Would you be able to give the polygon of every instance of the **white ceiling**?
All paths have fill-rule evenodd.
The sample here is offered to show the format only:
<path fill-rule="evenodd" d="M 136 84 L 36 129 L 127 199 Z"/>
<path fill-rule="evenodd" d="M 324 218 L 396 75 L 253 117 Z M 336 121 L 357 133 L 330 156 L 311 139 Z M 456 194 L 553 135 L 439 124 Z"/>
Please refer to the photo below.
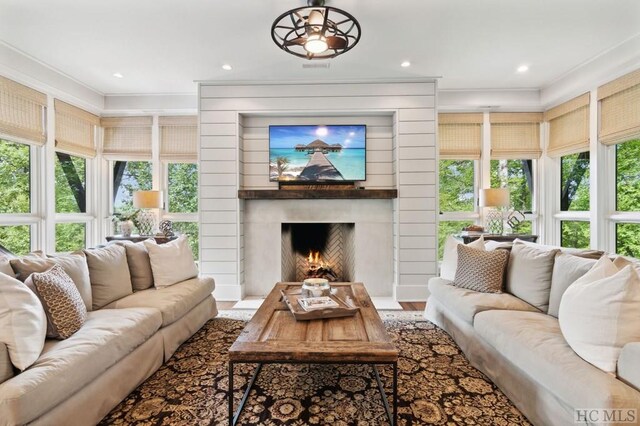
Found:
<path fill-rule="evenodd" d="M 542 88 L 640 34 L 640 0 L 329 0 L 326 4 L 349 11 L 362 24 L 362 40 L 352 51 L 330 61 L 330 69 L 302 69 L 306 60 L 293 57 L 278 49 L 270 38 L 270 28 L 274 19 L 286 10 L 307 4 L 304 0 L 55 0 L 0 0 L 0 38 L 3 42 L 103 94 L 195 93 L 195 80 L 235 80 L 252 81 L 275 80 L 349 80 L 411 78 L 442 76 L 439 88 L 456 89 Z M 531 70 L 523 75 L 515 72 L 520 64 L 528 64 Z M 413 66 L 405 69 L 398 65 L 404 60 L 410 60 Z M 220 66 L 225 63 L 233 64 L 233 71 L 223 71 Z M 125 77 L 119 80 L 111 75 L 117 71 Z"/>

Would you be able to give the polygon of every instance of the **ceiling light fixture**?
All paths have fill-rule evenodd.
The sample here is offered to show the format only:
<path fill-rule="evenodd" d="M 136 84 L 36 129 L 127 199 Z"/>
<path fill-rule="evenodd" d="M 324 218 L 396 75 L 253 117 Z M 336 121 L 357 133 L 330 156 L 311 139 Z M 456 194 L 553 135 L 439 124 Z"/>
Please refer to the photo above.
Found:
<path fill-rule="evenodd" d="M 408 61 L 404 61 L 401 63 L 401 67 L 406 68 L 411 66 L 411 63 Z"/>
<path fill-rule="evenodd" d="M 281 14 L 274 22 L 271 29 L 272 39 L 281 49 L 295 56 L 308 59 L 326 59 L 333 58 L 350 50 L 359 42 L 361 34 L 361 27 L 357 20 L 347 12 L 333 7 L 325 6 L 325 0 L 307 0 L 307 6 L 293 9 Z"/>
<path fill-rule="evenodd" d="M 228 64 L 224 64 L 223 66 L 222 64 L 222 69 L 226 71 L 228 71 L 232 70 L 232 66 Z"/>
<path fill-rule="evenodd" d="M 118 78 L 122 78 L 124 77 L 123 74 L 122 74 L 118 72 L 117 72 L 113 74 L 113 77 Z"/>
<path fill-rule="evenodd" d="M 518 73 L 523 73 L 528 71 L 529 70 L 529 66 L 527 65 L 522 65 L 518 67 L 517 70 Z"/>

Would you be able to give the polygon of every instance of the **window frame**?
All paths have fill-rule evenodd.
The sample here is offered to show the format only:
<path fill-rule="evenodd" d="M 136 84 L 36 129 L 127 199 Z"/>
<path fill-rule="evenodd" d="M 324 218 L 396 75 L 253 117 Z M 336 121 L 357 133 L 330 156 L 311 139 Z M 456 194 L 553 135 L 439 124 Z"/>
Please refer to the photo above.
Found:
<path fill-rule="evenodd" d="M 199 161 L 187 160 L 165 159 L 161 161 L 161 175 L 162 189 L 164 196 L 163 205 L 163 209 L 160 210 L 160 221 L 165 220 L 170 220 L 173 222 L 187 222 L 196 223 L 198 226 L 198 234 L 200 235 L 202 230 L 200 220 L 200 187 L 199 183 L 200 165 Z M 188 164 L 196 164 L 198 171 L 198 181 L 196 184 L 197 190 L 196 195 L 198 199 L 198 210 L 194 213 L 189 213 L 169 212 L 169 164 L 177 164 L 175 163 Z M 199 250 L 197 263 L 202 258 L 202 248 L 200 243 L 198 247 Z"/>
<path fill-rule="evenodd" d="M 640 224 L 640 211 L 617 211 L 617 148 L 619 144 L 606 146 L 606 152 L 605 159 L 608 171 L 607 176 L 607 183 L 606 188 L 610 188 L 612 191 L 604 191 L 604 195 L 606 204 L 610 213 L 606 216 L 607 222 L 607 239 L 606 243 L 607 251 L 613 253 L 617 253 L 617 225 L 629 223 L 632 224 Z M 620 144 L 622 144 L 638 138 L 632 138 Z"/>

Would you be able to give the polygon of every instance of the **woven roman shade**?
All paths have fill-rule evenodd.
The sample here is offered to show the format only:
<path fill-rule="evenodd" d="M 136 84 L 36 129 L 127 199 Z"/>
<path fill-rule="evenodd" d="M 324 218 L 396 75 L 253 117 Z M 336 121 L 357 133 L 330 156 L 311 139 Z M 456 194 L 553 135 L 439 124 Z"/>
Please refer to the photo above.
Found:
<path fill-rule="evenodd" d="M 613 81 L 598 88 L 598 98 L 600 105 L 600 121 L 599 138 L 600 142 L 606 145 L 611 145 L 625 142 L 631 139 L 640 138 L 640 70 L 637 70 Z"/>
<path fill-rule="evenodd" d="M 142 116 L 144 117 L 123 117 L 101 118 L 100 124 L 104 129 L 104 134 L 103 153 L 106 158 L 115 159 L 133 159 L 150 160 L 152 156 L 152 141 L 151 130 L 153 121 L 152 117 Z"/>
<path fill-rule="evenodd" d="M 95 140 L 95 134 L 96 128 L 100 123 L 99 117 L 86 111 L 56 99 L 54 100 L 55 115 L 55 144 L 56 150 L 62 152 L 73 155 L 89 158 L 94 158 L 96 155 Z"/>
<path fill-rule="evenodd" d="M 41 146 L 46 143 L 46 137 L 45 114 L 47 102 L 47 98 L 46 94 L 41 93 L 7 78 L 0 76 L 0 134 L 9 137 L 14 137 L 27 140 L 35 145 Z"/>
<path fill-rule="evenodd" d="M 491 159 L 536 159 L 540 158 L 542 151 L 540 147 L 540 123 L 543 117 L 541 113 L 490 113 L 491 133 Z"/>
<path fill-rule="evenodd" d="M 544 112 L 544 120 L 549 122 L 549 141 L 547 149 L 548 156 L 557 157 L 577 153 L 589 150 L 589 110 L 590 94 L 586 93 L 582 95 Z"/>
<path fill-rule="evenodd" d="M 438 133 L 439 151 L 440 159 L 461 159 L 476 160 L 480 159 L 482 143 L 482 129 L 483 115 L 480 113 L 473 114 L 465 113 L 442 113 L 438 115 Z"/>
<path fill-rule="evenodd" d="M 198 146 L 197 117 L 193 116 L 175 116 L 173 117 L 159 117 L 160 137 L 160 159 L 167 160 L 198 161 Z"/>

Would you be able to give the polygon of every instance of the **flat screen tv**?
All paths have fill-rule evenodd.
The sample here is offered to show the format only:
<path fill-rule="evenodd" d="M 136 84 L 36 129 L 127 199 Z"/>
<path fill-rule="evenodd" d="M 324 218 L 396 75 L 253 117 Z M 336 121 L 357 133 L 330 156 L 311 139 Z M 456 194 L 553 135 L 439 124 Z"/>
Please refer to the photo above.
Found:
<path fill-rule="evenodd" d="M 361 181 L 366 180 L 366 125 L 271 125 L 269 129 L 269 172 L 271 181 L 292 182 L 331 182 L 342 181 L 346 182 Z"/>

